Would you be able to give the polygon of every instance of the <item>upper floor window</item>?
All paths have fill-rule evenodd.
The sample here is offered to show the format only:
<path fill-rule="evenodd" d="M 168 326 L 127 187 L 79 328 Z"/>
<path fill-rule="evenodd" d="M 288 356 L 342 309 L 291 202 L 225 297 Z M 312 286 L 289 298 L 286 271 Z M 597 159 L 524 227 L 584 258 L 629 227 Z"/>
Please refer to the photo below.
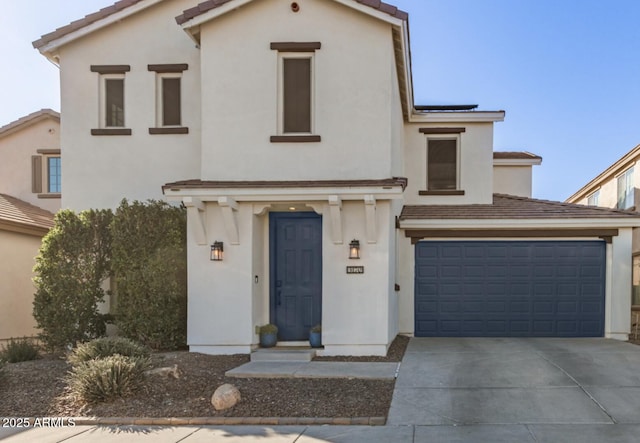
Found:
<path fill-rule="evenodd" d="M 443 140 L 433 139 L 428 141 L 427 168 L 427 190 L 454 190 L 458 189 L 457 159 L 457 141 L 448 139 Z"/>
<path fill-rule="evenodd" d="M 38 194 L 38 198 L 59 198 L 61 191 L 61 158 L 59 149 L 37 149 L 38 155 L 33 155 L 31 164 L 32 168 L 32 192 Z"/>
<path fill-rule="evenodd" d="M 130 65 L 92 65 L 90 71 L 100 73 L 99 102 L 99 129 L 91 129 L 92 135 L 131 135 L 131 129 L 125 129 L 126 124 L 125 115 L 125 73 L 130 71 Z"/>
<path fill-rule="evenodd" d="M 52 156 L 47 158 L 48 168 L 47 174 L 48 190 L 49 193 L 61 193 L 61 156 Z"/>
<path fill-rule="evenodd" d="M 597 190 L 588 196 L 587 202 L 588 206 L 598 206 L 599 202 L 600 190 Z"/>
<path fill-rule="evenodd" d="M 635 205 L 634 198 L 634 191 L 633 176 L 634 168 L 632 167 L 620 175 L 617 179 L 617 193 L 618 197 L 617 202 L 617 209 L 627 209 L 632 207 Z"/>
<path fill-rule="evenodd" d="M 421 128 L 420 132 L 430 135 L 427 139 L 426 166 L 426 190 L 420 191 L 420 195 L 464 195 L 464 191 L 460 190 L 460 133 L 465 132 L 465 128 Z"/>
<path fill-rule="evenodd" d="M 278 126 L 278 136 L 271 137 L 271 141 L 278 142 L 300 141 L 313 142 L 320 141 L 320 136 L 315 135 L 314 120 L 314 82 L 314 73 L 315 51 L 321 47 L 320 42 L 302 43 L 292 43 L 272 43 L 270 48 L 278 51 L 279 69 L 278 75 L 279 79 Z"/>
<path fill-rule="evenodd" d="M 148 70 L 156 72 L 156 127 L 148 129 L 150 134 L 184 134 L 188 133 L 188 128 L 183 126 L 182 119 L 182 81 L 183 71 L 188 69 L 188 64 L 161 64 L 157 65 L 148 65 Z"/>
<path fill-rule="evenodd" d="M 125 127 L 124 110 L 124 75 L 111 75 L 103 77 L 103 103 L 105 104 L 104 109 L 104 128 L 117 127 Z"/>

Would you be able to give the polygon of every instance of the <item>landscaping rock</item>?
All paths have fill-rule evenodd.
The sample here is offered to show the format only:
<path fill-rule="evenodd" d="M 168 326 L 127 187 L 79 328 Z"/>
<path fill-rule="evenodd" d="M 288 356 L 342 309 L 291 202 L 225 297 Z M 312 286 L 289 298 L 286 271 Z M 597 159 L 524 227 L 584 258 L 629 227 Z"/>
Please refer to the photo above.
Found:
<path fill-rule="evenodd" d="M 213 395 L 211 399 L 212 404 L 216 410 L 223 410 L 228 409 L 234 406 L 239 402 L 241 398 L 239 390 L 234 386 L 230 384 L 224 384 L 217 388 Z"/>

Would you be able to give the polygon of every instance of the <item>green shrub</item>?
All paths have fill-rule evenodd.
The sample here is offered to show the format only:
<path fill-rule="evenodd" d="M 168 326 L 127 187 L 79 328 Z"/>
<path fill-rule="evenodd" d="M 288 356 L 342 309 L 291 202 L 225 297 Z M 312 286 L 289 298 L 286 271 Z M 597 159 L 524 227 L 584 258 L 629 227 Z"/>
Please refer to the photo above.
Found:
<path fill-rule="evenodd" d="M 90 210 L 77 214 L 70 210 L 62 210 L 56 214 L 54 226 L 44 238 L 36 261 L 34 282 L 36 287 L 33 305 L 33 314 L 38 326 L 42 331 L 40 337 L 46 347 L 53 351 L 73 347 L 76 343 L 104 335 L 106 328 L 104 316 L 98 312 L 98 304 L 104 300 L 105 292 L 102 284 L 110 275 L 111 242 L 109 229 L 113 216 L 111 210 Z"/>
<path fill-rule="evenodd" d="M 186 213 L 184 209 L 173 207 L 163 202 L 150 201 L 145 204 L 135 201 L 130 204 L 124 199 L 116 212 L 111 228 L 113 241 L 112 252 L 112 262 L 116 285 L 116 324 L 120 334 L 144 344 L 154 349 L 174 349 L 186 344 Z"/>
<path fill-rule="evenodd" d="M 94 359 L 80 363 L 72 368 L 69 376 L 68 383 L 72 394 L 85 403 L 93 403 L 112 400 L 121 397 L 125 397 L 137 391 L 142 385 L 144 378 L 144 371 L 151 367 L 150 359 L 146 357 L 130 357 L 119 355 L 113 355 L 103 358 Z"/>
<path fill-rule="evenodd" d="M 267 325 L 260 326 L 259 329 L 259 334 L 276 334 L 278 333 L 278 329 L 276 325 L 272 324 L 265 324 Z"/>
<path fill-rule="evenodd" d="M 119 355 L 127 357 L 149 357 L 149 351 L 143 346 L 129 339 L 121 337 L 103 337 L 78 345 L 68 357 L 68 361 L 75 366 L 93 359 L 104 358 L 115 355 Z"/>
<path fill-rule="evenodd" d="M 11 338 L 6 346 L 4 346 L 0 355 L 3 359 L 10 363 L 14 363 L 38 359 L 39 349 L 38 345 L 28 338 L 16 339 Z"/>

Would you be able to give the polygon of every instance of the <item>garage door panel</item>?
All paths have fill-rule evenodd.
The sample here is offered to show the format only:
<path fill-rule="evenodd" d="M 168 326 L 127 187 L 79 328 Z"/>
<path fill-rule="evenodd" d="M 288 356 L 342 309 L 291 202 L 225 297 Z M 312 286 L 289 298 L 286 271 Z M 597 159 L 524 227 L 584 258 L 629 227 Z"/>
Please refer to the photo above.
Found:
<path fill-rule="evenodd" d="M 605 250 L 604 242 L 475 241 L 471 242 L 419 242 L 416 246 L 415 336 L 602 336 L 604 329 L 604 300 Z"/>

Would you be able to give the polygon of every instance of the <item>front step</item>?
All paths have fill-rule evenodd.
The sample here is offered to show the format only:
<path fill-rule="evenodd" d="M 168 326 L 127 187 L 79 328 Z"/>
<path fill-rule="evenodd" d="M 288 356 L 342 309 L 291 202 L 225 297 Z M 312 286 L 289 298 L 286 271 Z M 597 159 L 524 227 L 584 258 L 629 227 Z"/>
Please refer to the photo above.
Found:
<path fill-rule="evenodd" d="M 309 362 L 312 360 L 316 353 L 315 349 L 306 348 L 302 349 L 291 349 L 280 347 L 273 348 L 261 348 L 251 353 L 251 362 Z"/>

